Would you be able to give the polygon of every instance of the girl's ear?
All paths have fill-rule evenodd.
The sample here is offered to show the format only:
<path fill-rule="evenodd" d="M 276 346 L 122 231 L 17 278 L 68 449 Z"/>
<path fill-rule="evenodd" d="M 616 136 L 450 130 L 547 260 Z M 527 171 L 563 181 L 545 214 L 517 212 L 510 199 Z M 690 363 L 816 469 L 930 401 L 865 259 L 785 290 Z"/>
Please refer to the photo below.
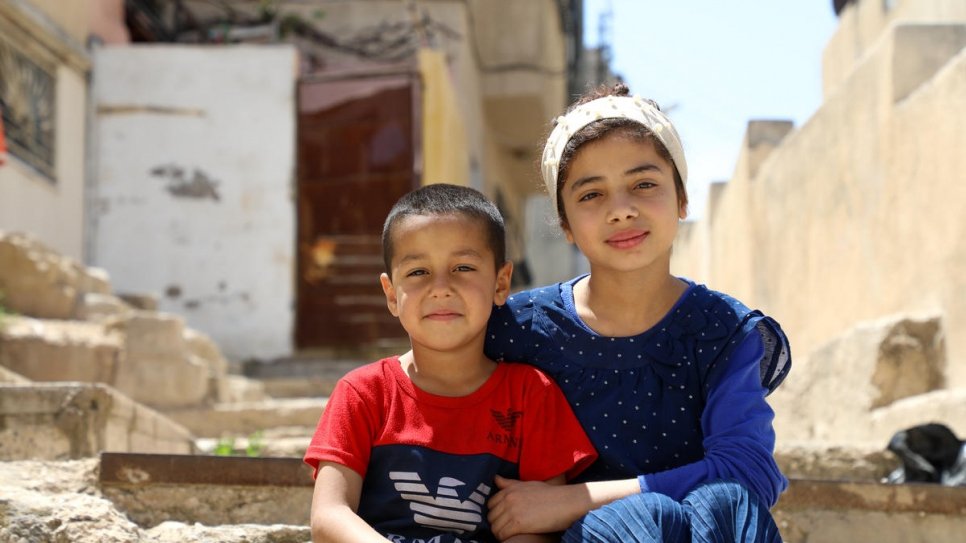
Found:
<path fill-rule="evenodd" d="M 504 305 L 509 294 L 511 282 L 513 265 L 511 261 L 507 261 L 497 270 L 494 300 L 494 304 L 500 306 Z"/>
<path fill-rule="evenodd" d="M 395 290 L 387 273 L 382 273 L 380 276 L 380 282 L 385 295 L 386 296 L 387 306 L 391 314 L 396 317 L 399 317 L 398 308 L 398 301 Z"/>
<path fill-rule="evenodd" d="M 568 222 L 564 219 L 560 219 L 559 225 L 565 236 L 567 242 L 571 244 L 575 244 L 574 237 L 572 231 L 569 226 Z"/>
<path fill-rule="evenodd" d="M 687 204 L 682 202 L 680 203 L 679 204 L 679 220 L 683 220 L 687 218 L 688 214 Z"/>

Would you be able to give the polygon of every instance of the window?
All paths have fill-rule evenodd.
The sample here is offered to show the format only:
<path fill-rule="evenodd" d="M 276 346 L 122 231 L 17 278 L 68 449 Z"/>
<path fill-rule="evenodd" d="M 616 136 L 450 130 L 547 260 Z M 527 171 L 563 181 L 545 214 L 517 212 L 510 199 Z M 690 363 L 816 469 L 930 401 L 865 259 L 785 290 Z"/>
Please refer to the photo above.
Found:
<path fill-rule="evenodd" d="M 0 34 L 0 104 L 9 155 L 15 156 L 53 181 L 55 153 L 54 145 L 55 129 L 55 79 L 52 66 L 42 66 L 13 46 L 5 34 Z"/>

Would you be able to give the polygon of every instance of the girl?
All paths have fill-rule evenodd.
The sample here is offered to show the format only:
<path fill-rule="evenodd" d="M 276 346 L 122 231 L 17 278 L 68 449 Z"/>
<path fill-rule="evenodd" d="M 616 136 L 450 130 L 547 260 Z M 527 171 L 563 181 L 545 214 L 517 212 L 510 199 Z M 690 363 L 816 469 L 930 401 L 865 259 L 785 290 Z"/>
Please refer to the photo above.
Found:
<path fill-rule="evenodd" d="M 730 297 L 670 274 L 670 255 L 679 220 L 685 218 L 687 166 L 679 136 L 668 118 L 652 102 L 628 96 L 628 88 L 619 84 L 612 89 L 599 89 L 581 98 L 556 124 L 544 148 L 542 174 L 549 193 L 555 199 L 560 225 L 569 243 L 574 243 L 588 258 L 591 273 L 566 282 L 515 294 L 490 317 L 486 349 L 491 358 L 532 362 L 556 379 L 598 451 L 600 459 L 580 476 L 576 484 L 562 486 L 498 479 L 499 492 L 490 500 L 490 519 L 495 533 L 502 538 L 518 533 L 566 531 L 563 541 L 781 541 L 769 510 L 788 483 L 774 462 L 773 412 L 764 397 L 781 383 L 791 365 L 787 339 L 776 322 Z"/>

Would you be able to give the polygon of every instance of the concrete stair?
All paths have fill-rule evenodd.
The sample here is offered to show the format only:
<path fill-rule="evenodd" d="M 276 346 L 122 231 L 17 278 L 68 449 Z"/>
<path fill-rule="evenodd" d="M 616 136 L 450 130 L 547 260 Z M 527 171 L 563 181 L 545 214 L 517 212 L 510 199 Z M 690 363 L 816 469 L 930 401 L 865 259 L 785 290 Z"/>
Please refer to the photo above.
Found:
<path fill-rule="evenodd" d="M 75 459 L 97 455 L 99 451 L 189 453 L 194 452 L 193 437 L 188 430 L 154 410 L 136 402 L 109 386 L 91 383 L 55 382 L 51 383 L 0 384 L 0 460 L 34 459 L 59 460 Z"/>
<path fill-rule="evenodd" d="M 313 484 L 310 469 L 298 458 L 259 458 L 103 453 L 100 460 L 99 483 L 102 492 L 127 516 L 143 527 L 150 527 L 164 519 L 210 525 L 240 523 L 307 525 Z M 888 485 L 870 482 L 793 479 L 773 511 L 786 543 L 810 543 L 852 541 L 874 541 L 879 543 L 958 542 L 966 532 L 966 487 L 953 488 L 936 485 Z"/>

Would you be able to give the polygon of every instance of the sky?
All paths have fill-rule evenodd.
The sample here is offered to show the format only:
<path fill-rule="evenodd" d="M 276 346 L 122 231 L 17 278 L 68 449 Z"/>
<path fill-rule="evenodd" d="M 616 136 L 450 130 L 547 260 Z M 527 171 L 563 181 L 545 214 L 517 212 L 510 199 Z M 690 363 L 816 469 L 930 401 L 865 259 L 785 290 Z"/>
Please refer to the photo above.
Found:
<path fill-rule="evenodd" d="M 683 140 L 689 171 L 688 187 L 691 220 L 703 217 L 709 183 L 731 179 L 748 120 L 771 119 L 793 120 L 796 128 L 802 126 L 822 103 L 822 54 L 838 23 L 829 0 L 585 0 L 585 46 L 599 46 L 600 13 L 613 12 L 603 34 L 612 47 L 612 71 L 622 76 L 633 94 L 654 99 L 671 118 Z"/>

